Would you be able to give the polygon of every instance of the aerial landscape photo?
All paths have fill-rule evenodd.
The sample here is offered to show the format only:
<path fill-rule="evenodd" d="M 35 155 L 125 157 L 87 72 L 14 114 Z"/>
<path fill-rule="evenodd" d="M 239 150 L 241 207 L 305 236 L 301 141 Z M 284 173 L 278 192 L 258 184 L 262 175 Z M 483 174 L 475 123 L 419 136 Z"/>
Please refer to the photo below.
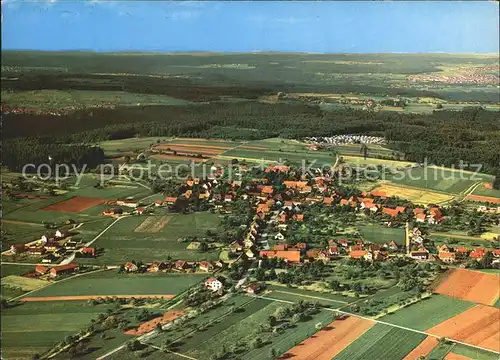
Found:
<path fill-rule="evenodd" d="M 6 360 L 164 360 L 500 360 L 500 76 L 499 1 L 235 1 L 2 0 L 1 85 L 1 359 Z"/>

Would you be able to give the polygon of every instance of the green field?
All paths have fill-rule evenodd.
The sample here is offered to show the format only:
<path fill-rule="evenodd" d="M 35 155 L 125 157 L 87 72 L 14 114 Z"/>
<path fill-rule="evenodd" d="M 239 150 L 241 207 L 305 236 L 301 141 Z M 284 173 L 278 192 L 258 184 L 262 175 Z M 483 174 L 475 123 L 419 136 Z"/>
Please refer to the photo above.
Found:
<path fill-rule="evenodd" d="M 425 339 L 425 335 L 404 330 L 381 324 L 376 324 L 334 358 L 337 360 L 360 360 L 364 359 L 369 360 L 377 359 L 392 360 L 401 360 L 422 341 Z"/>
<path fill-rule="evenodd" d="M 379 244 L 388 243 L 393 240 L 398 244 L 403 245 L 405 242 L 405 238 L 404 229 L 400 228 L 389 228 L 381 225 L 375 224 L 368 224 L 368 225 L 359 226 L 359 230 L 363 237 L 365 241 L 367 241 Z"/>
<path fill-rule="evenodd" d="M 463 192 L 469 188 L 478 181 L 492 181 L 493 177 L 490 175 L 480 174 L 474 175 L 471 173 L 465 171 L 462 173 L 457 170 L 456 171 L 438 167 L 428 166 L 426 167 L 419 167 L 408 170 L 404 173 L 404 177 L 400 174 L 393 176 L 387 178 L 393 182 L 393 183 L 432 190 L 452 194 L 458 194 Z"/>
<path fill-rule="evenodd" d="M 416 303 L 401 309 L 391 314 L 385 316 L 380 320 L 393 324 L 408 327 L 418 330 L 424 331 L 452 317 L 461 313 L 474 306 L 476 304 L 442 295 L 432 295 L 431 297 L 422 300 Z"/>
<path fill-rule="evenodd" d="M 119 295 L 174 295 L 182 292 L 193 285 L 202 281 L 207 276 L 202 274 L 174 274 L 156 273 L 134 274 L 118 274 L 116 270 L 107 270 L 73 278 L 69 280 L 56 283 L 29 295 L 35 297 L 77 295 L 100 295 L 104 296 Z"/>
<path fill-rule="evenodd" d="M 168 224 L 160 231 L 155 233 L 149 232 L 133 232 L 141 223 L 146 220 L 146 216 L 124 218 L 118 222 L 95 243 L 106 250 L 104 254 L 95 260 L 100 263 L 113 264 L 120 264 L 126 261 L 137 260 L 146 261 L 165 261 L 169 255 L 172 259 L 193 260 L 218 260 L 218 253 L 216 249 L 205 252 L 187 249 L 189 242 L 179 242 L 178 239 L 192 236 L 205 237 L 207 230 L 216 231 L 220 220 L 217 215 L 207 212 L 201 212 L 192 214 L 172 214 L 166 215 L 169 219 Z"/>
<path fill-rule="evenodd" d="M 482 350 L 460 344 L 454 344 L 451 350 L 452 353 L 464 356 L 476 360 L 499 360 L 499 355 L 492 352 Z"/>
<path fill-rule="evenodd" d="M 22 275 L 31 271 L 32 271 L 32 266 L 14 265 L 6 264 L 2 264 L 1 267 L 1 277 L 5 277 L 11 275 Z"/>
<path fill-rule="evenodd" d="M 481 183 L 472 193 L 473 195 L 477 195 L 484 196 L 500 198 L 500 190 L 496 189 L 489 189 L 485 188 Z"/>
<path fill-rule="evenodd" d="M 66 335 L 73 335 L 77 332 L 86 328 L 90 323 L 90 318 L 97 318 L 98 314 L 106 311 L 107 306 L 89 307 L 85 302 L 76 301 L 72 302 L 32 302 L 2 310 L 2 354 L 5 359 L 30 359 L 35 352 L 41 354 L 57 343 L 63 340 Z"/>

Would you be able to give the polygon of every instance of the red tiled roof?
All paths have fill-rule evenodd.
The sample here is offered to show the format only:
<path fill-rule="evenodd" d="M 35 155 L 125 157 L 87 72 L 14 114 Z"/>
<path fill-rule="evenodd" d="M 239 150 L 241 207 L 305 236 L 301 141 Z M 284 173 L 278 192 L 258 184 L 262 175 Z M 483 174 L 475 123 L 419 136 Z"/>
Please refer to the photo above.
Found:
<path fill-rule="evenodd" d="M 286 260 L 290 262 L 300 262 L 300 251 L 296 250 L 298 251 L 260 251 L 259 256 L 262 257 L 274 258 L 274 257 Z"/>
<path fill-rule="evenodd" d="M 364 257 L 368 252 L 365 250 L 355 250 L 350 252 L 349 255 L 351 258 L 358 259 Z"/>
<path fill-rule="evenodd" d="M 59 271 L 72 270 L 78 268 L 78 265 L 73 263 L 70 264 L 53 267 L 51 270 L 52 271 L 58 272 Z"/>

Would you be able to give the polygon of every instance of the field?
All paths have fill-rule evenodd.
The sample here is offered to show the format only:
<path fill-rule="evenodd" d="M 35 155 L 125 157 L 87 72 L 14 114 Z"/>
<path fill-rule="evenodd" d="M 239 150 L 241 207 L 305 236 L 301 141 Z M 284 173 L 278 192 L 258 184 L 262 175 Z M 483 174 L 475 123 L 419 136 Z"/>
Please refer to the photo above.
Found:
<path fill-rule="evenodd" d="M 66 335 L 72 335 L 88 326 L 91 318 L 97 318 L 97 315 L 106 311 L 107 305 L 100 305 L 97 307 L 88 307 L 85 302 L 77 302 L 25 303 L 15 307 L 2 310 L 2 354 L 5 359 L 31 359 L 32 355 L 36 353 L 42 353 L 47 350 L 58 342 L 62 341 Z"/>
<path fill-rule="evenodd" d="M 500 352 L 500 323 L 498 320 L 500 317 L 500 309 L 495 308 L 482 305 L 478 305 L 466 311 L 427 330 L 428 333 L 442 337 L 444 337 L 495 351 Z"/>
<path fill-rule="evenodd" d="M 220 220 L 217 215 L 207 212 L 200 212 L 192 214 L 172 214 L 161 218 L 163 223 L 168 220 L 168 224 L 161 229 L 160 223 L 149 224 L 151 220 L 143 216 L 123 218 L 107 231 L 95 244 L 105 249 L 104 254 L 96 259 L 96 262 L 108 264 L 121 264 L 126 261 L 139 260 L 144 262 L 153 261 L 166 261 L 168 256 L 175 260 L 218 260 L 218 250 L 210 249 L 206 252 L 187 249 L 190 241 L 177 241 L 189 237 L 205 237 L 207 230 L 216 231 Z M 148 221 L 146 229 L 152 229 L 158 232 L 136 232 L 137 228 L 142 231 L 144 221 Z M 158 217 L 152 217 L 156 222 Z"/>
<path fill-rule="evenodd" d="M 432 295 L 431 297 L 422 300 L 416 303 L 398 310 L 394 313 L 385 316 L 380 320 L 393 324 L 401 326 L 410 327 L 414 329 L 423 331 L 473 307 L 475 304 L 442 295 Z"/>
<path fill-rule="evenodd" d="M 41 209 L 41 210 L 50 211 L 73 212 L 77 213 L 85 210 L 100 204 L 104 201 L 104 199 L 87 197 L 75 196 L 70 199 L 62 201 Z"/>
<path fill-rule="evenodd" d="M 496 197 L 489 196 L 471 195 L 467 195 L 465 198 L 466 200 L 478 202 L 486 202 L 500 204 L 500 198 Z"/>
<path fill-rule="evenodd" d="M 449 272 L 443 275 L 434 286 L 433 291 L 436 293 L 487 305 L 493 305 L 499 297 L 500 293 L 500 283 L 498 275 L 485 273 L 481 272 L 461 269 L 451 269 Z"/>
<path fill-rule="evenodd" d="M 408 354 L 406 356 L 403 360 L 412 360 L 419 359 L 419 357 L 423 356 L 427 356 L 435 347 L 440 342 L 435 337 L 429 336 L 428 336 L 415 348 Z"/>
<path fill-rule="evenodd" d="M 2 278 L 2 287 L 15 288 L 19 289 L 23 291 L 31 291 L 36 290 L 49 284 L 49 281 L 43 280 L 15 275 L 10 275 Z"/>
<path fill-rule="evenodd" d="M 404 330 L 381 324 L 376 324 L 334 358 L 337 360 L 359 360 L 363 359 L 370 360 L 376 359 L 393 360 L 398 360 L 402 359 L 425 339 L 425 335 Z"/>
<path fill-rule="evenodd" d="M 403 186 L 385 183 L 372 190 L 385 192 L 389 196 L 396 196 L 403 199 L 406 199 L 414 203 L 426 205 L 431 204 L 438 204 L 447 202 L 453 199 L 453 196 L 436 192 L 432 192 L 428 190 L 411 188 Z"/>
<path fill-rule="evenodd" d="M 167 225 L 170 220 L 172 216 L 168 216 L 152 217 L 150 216 L 145 219 L 139 226 L 134 229 L 134 232 L 152 232 L 154 233 L 162 231 L 163 228 Z"/>
<path fill-rule="evenodd" d="M 451 347 L 451 352 L 458 355 L 464 356 L 471 359 L 478 360 L 498 360 L 499 357 L 498 354 L 478 349 L 460 344 L 454 344 L 452 348 Z"/>
<path fill-rule="evenodd" d="M 486 196 L 489 197 L 500 198 L 500 190 L 496 189 L 490 189 L 485 187 L 484 184 L 482 184 L 477 187 L 476 187 L 472 193 L 472 195 Z"/>
<path fill-rule="evenodd" d="M 2 278 L 10 275 L 18 275 L 20 276 L 29 272 L 32 270 L 31 266 L 18 265 L 2 264 L 1 267 L 1 276 Z"/>
<path fill-rule="evenodd" d="M 478 174 L 473 176 L 473 174 L 465 171 L 462 173 L 458 170 L 449 169 L 432 166 L 428 166 L 426 167 L 420 167 L 407 170 L 402 174 L 406 175 L 398 174 L 390 177 L 387 179 L 396 184 L 406 185 L 412 187 L 438 191 L 450 194 L 459 194 L 470 188 L 475 183 L 482 180 L 487 181 L 492 181 L 492 176 L 490 175 Z"/>
<path fill-rule="evenodd" d="M 159 274 L 155 273 L 139 274 L 118 274 L 116 270 L 107 270 L 73 278 L 65 281 L 56 282 L 55 284 L 30 294 L 30 297 L 45 297 L 68 296 L 76 295 L 81 296 L 87 295 L 98 296 L 129 295 L 174 295 L 182 292 L 191 286 L 203 280 L 207 276 L 195 274 Z"/>
<path fill-rule="evenodd" d="M 271 285 L 266 288 L 272 292 L 266 293 L 266 297 L 267 297 L 279 300 L 291 301 L 296 302 L 301 301 L 317 301 L 324 306 L 331 307 L 336 307 L 341 306 L 348 303 L 351 299 L 345 296 L 323 292 L 304 290 L 289 287 L 281 286 L 277 286 Z"/>
<path fill-rule="evenodd" d="M 363 237 L 365 241 L 367 241 L 379 244 L 388 243 L 393 240 L 399 244 L 405 244 L 405 230 L 401 228 L 391 228 L 385 227 L 381 225 L 375 224 L 370 224 L 368 225 L 360 226 L 359 230 Z"/>
<path fill-rule="evenodd" d="M 293 358 L 304 360 L 329 360 L 338 354 L 366 331 L 375 324 L 371 321 L 362 319 L 357 317 L 349 316 L 334 321 L 325 328 L 283 354 L 282 359 Z"/>

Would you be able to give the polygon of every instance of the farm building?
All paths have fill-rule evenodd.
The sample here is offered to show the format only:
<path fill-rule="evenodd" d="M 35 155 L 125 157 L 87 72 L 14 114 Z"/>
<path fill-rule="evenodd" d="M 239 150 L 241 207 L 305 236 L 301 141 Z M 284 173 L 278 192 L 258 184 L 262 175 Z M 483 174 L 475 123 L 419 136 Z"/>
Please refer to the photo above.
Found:
<path fill-rule="evenodd" d="M 50 277 L 54 277 L 66 274 L 72 273 L 78 270 L 79 268 L 78 264 L 71 263 L 71 264 L 64 265 L 53 267 L 50 271 Z"/>
<path fill-rule="evenodd" d="M 221 281 L 216 278 L 210 278 L 205 281 L 205 287 L 213 291 L 214 292 L 219 291 L 223 289 L 223 285 Z"/>

